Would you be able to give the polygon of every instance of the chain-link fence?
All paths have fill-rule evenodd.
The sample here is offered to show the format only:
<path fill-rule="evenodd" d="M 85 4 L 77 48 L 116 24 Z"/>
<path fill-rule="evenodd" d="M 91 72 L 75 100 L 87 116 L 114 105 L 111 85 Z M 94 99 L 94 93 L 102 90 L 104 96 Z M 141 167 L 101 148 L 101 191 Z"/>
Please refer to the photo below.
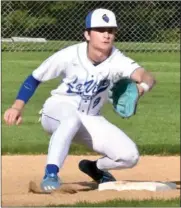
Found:
<path fill-rule="evenodd" d="M 22 1 L 1 1 L 1 31 L 2 51 L 56 51 L 64 47 L 84 40 L 83 34 L 85 23 L 85 18 L 88 12 L 96 8 L 104 8 L 111 9 L 116 15 L 119 27 L 115 44 L 123 51 L 167 51 L 171 52 L 180 50 L 180 1 L 73 1 Z"/>

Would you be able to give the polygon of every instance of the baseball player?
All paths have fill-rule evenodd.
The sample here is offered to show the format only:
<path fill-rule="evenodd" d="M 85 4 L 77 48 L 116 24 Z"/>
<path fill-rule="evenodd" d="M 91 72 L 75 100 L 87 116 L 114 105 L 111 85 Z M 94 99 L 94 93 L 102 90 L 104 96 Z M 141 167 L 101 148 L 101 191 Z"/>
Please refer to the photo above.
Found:
<path fill-rule="evenodd" d="M 135 114 L 138 98 L 146 92 L 151 90 L 155 83 L 153 76 L 137 63 L 123 54 L 113 45 L 117 29 L 118 28 L 115 15 L 112 11 L 100 8 L 92 11 L 86 16 L 84 36 L 86 41 L 81 43 L 70 46 L 55 53 L 47 59 L 27 77 L 21 86 L 15 101 L 11 108 L 7 109 L 4 115 L 4 120 L 9 125 L 20 124 L 22 120 L 22 112 L 25 105 L 32 96 L 37 88 L 41 83 L 58 77 L 63 79 L 57 88 L 51 91 L 51 95 L 45 102 L 41 111 L 41 122 L 43 129 L 51 135 L 48 151 L 47 162 L 45 169 L 45 174 L 40 185 L 42 190 L 46 192 L 51 192 L 61 186 L 62 182 L 58 175 L 59 171 L 63 165 L 69 151 L 70 146 L 72 142 L 82 143 L 103 156 L 95 161 L 84 160 L 80 161 L 79 166 L 80 170 L 85 173 L 98 183 L 102 183 L 117 180 L 107 171 L 113 169 L 120 169 L 131 168 L 135 166 L 139 159 L 139 153 L 136 144 L 120 129 L 105 119 L 100 113 L 102 107 L 109 99 L 113 103 L 114 109 L 121 117 L 129 117 Z M 126 90 L 119 97 L 119 93 L 123 87 L 118 88 L 117 99 L 115 96 L 114 88 L 118 82 L 124 83 L 124 80 L 129 80 Z"/>

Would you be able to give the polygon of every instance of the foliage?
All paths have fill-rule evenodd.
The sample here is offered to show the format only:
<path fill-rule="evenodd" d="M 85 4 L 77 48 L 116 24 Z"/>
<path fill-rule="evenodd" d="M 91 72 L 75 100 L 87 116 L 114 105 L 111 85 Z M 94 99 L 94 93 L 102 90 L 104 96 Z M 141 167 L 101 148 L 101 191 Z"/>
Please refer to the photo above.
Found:
<path fill-rule="evenodd" d="M 60 2 L 54 1 L 44 1 L 46 2 L 38 1 L 8 1 L 2 3 L 2 37 L 6 38 L 17 35 L 21 36 L 26 35 L 33 37 L 37 37 L 39 36 L 44 37 L 50 40 L 63 40 L 78 41 L 82 39 L 82 33 L 84 29 L 84 23 L 85 17 L 89 11 L 99 7 L 107 8 L 113 10 L 116 14 L 120 26 L 120 30 L 118 31 L 117 38 L 120 41 L 135 41 L 149 42 L 154 41 L 158 37 L 158 42 L 163 42 L 166 38 L 160 33 L 164 33 L 165 30 L 171 32 L 167 32 L 167 37 L 169 41 L 173 36 L 172 29 L 179 29 L 179 2 L 165 1 L 161 2 L 149 1 L 136 2 L 132 1 L 128 2 L 120 1 L 106 2 L 108 1 L 69 1 Z M 179 36 L 174 36 L 176 40 L 179 40 Z M 67 27 L 70 33 L 67 37 Z M 57 32 L 52 32 L 50 37 L 50 31 L 55 31 Z"/>

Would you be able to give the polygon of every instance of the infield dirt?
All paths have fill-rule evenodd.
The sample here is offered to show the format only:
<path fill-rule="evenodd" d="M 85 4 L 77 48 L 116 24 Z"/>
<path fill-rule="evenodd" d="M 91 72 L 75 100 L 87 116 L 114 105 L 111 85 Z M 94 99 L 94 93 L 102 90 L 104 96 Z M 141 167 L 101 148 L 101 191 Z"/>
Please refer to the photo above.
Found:
<path fill-rule="evenodd" d="M 44 206 L 49 205 L 72 204 L 80 201 L 97 202 L 115 199 L 125 199 L 129 200 L 133 199 L 137 199 L 141 200 L 146 199 L 169 199 L 177 197 L 180 197 L 180 156 L 174 156 L 163 157 L 153 156 L 142 156 L 137 166 L 131 169 L 109 171 L 116 177 L 117 180 L 151 181 L 174 182 L 178 185 L 176 190 L 160 192 L 140 191 L 103 191 L 99 192 L 95 183 L 86 175 L 81 172 L 78 168 L 78 164 L 81 159 L 89 159 L 94 160 L 98 158 L 98 156 L 68 156 L 63 167 L 60 172 L 60 176 L 64 183 L 64 189 L 68 188 L 72 190 L 71 194 L 66 191 L 61 191 L 50 194 L 36 194 L 29 192 L 29 182 L 34 181 L 39 184 L 44 173 L 44 168 L 46 161 L 46 155 L 34 156 L 28 156 L 22 155 L 20 156 L 2 156 L 2 206 Z"/>

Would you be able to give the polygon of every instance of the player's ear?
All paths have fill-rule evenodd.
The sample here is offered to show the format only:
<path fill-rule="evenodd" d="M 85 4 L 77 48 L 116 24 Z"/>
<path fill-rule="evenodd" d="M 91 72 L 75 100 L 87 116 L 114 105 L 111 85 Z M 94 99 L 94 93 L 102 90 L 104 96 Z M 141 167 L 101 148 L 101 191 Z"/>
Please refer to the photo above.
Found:
<path fill-rule="evenodd" d="M 86 30 L 84 32 L 84 36 L 87 41 L 90 41 L 90 32 Z"/>

